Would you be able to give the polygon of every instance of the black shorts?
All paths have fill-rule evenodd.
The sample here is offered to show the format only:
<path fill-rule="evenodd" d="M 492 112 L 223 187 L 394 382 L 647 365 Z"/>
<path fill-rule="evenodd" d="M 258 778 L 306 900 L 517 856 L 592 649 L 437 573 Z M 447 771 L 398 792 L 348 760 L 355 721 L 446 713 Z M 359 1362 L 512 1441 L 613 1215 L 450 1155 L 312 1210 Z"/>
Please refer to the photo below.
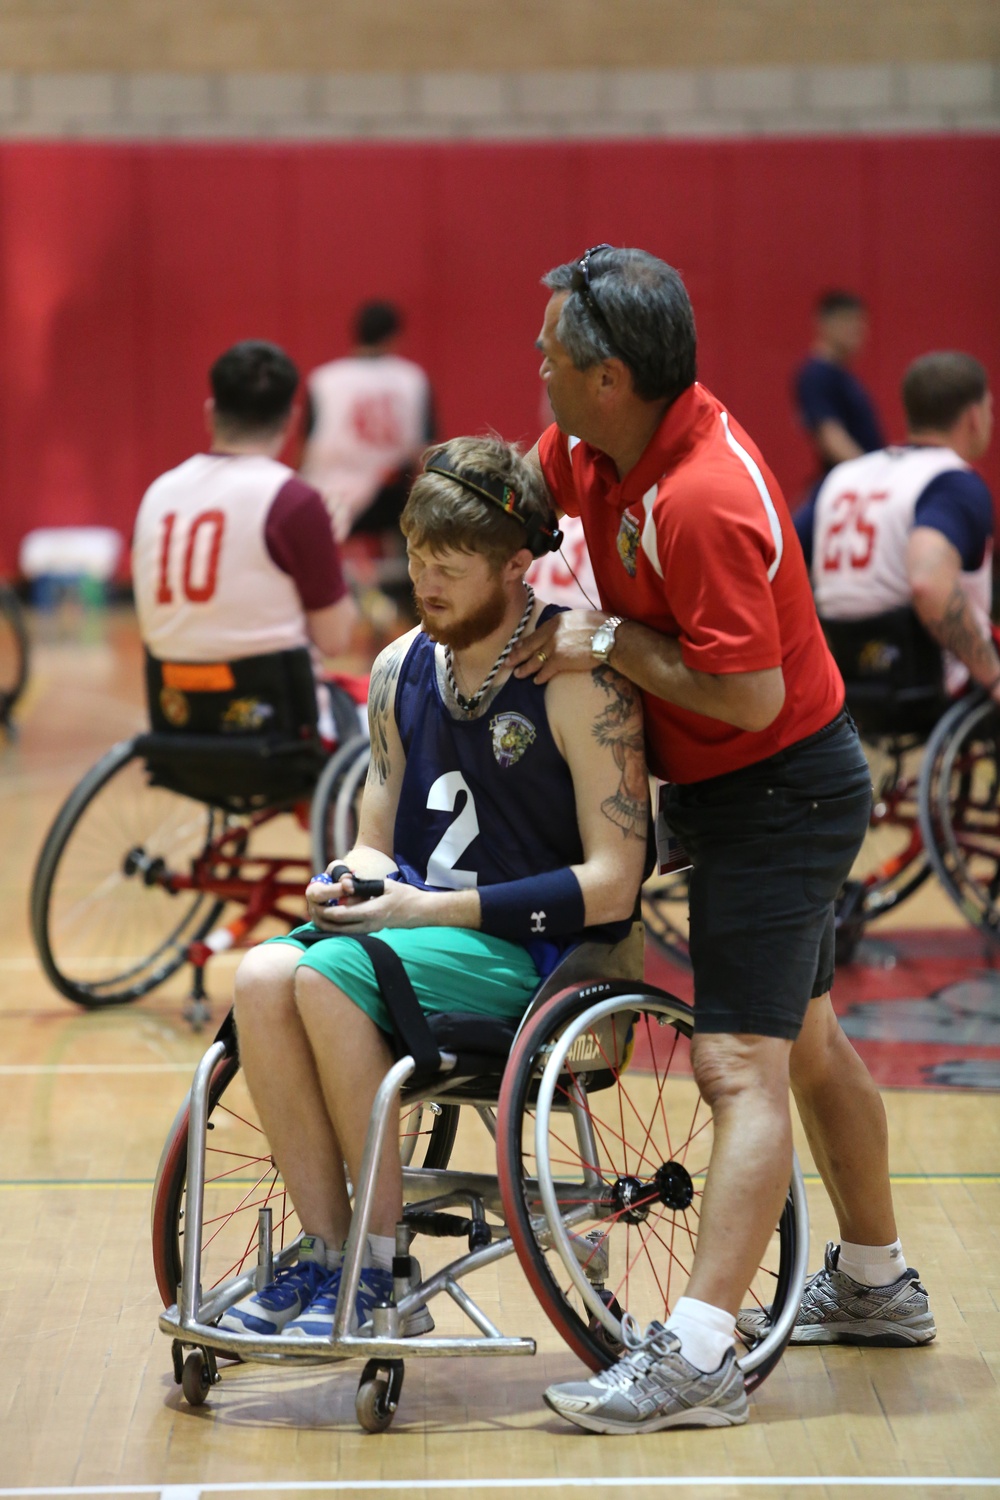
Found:
<path fill-rule="evenodd" d="M 755 1034 L 793 1039 L 798 1035 L 810 999 L 830 989 L 834 972 L 834 901 L 853 864 L 869 824 L 872 795 L 869 770 L 853 722 L 844 711 L 823 730 L 756 765 L 690 785 L 673 785 L 666 789 L 666 817 L 693 860 L 690 884 L 690 948 L 694 974 L 696 1031 Z"/>

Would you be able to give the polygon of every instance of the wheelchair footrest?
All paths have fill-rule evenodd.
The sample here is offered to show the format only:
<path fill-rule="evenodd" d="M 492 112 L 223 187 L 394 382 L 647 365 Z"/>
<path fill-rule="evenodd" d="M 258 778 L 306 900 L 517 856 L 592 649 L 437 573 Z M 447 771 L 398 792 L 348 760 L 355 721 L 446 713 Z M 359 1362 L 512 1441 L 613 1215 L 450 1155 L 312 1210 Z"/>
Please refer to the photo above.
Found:
<path fill-rule="evenodd" d="M 468 1236 L 472 1222 L 468 1217 L 442 1212 L 422 1212 L 418 1210 L 404 1209 L 404 1218 L 407 1226 L 416 1233 L 434 1238 L 462 1238 Z"/>

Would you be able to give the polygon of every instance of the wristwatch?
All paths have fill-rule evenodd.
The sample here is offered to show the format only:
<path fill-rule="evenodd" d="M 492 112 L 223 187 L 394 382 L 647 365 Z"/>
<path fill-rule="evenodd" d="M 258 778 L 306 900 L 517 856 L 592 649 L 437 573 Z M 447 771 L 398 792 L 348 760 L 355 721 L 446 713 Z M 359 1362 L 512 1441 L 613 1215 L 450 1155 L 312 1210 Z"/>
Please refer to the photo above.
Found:
<path fill-rule="evenodd" d="M 591 648 L 592 654 L 600 661 L 607 663 L 615 644 L 617 628 L 623 623 L 621 617 L 611 616 L 599 626 L 592 637 Z"/>

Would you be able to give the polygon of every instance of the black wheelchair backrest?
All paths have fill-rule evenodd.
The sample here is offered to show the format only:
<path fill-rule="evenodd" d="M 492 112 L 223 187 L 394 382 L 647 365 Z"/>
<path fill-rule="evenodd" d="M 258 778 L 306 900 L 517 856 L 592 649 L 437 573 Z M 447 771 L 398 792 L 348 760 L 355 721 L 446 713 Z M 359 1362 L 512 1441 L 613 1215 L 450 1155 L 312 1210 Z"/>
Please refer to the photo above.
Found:
<path fill-rule="evenodd" d="M 847 706 L 861 730 L 870 734 L 927 734 L 947 705 L 941 649 L 926 630 L 911 607 L 906 606 L 864 619 L 850 621 L 821 618 L 821 626 L 845 683 Z"/>
<path fill-rule="evenodd" d="M 146 684 L 152 734 L 141 737 L 140 747 L 146 759 L 152 783 L 236 811 L 297 800 L 310 795 L 326 755 L 317 735 L 316 689 L 309 650 L 300 648 L 227 662 L 211 663 L 166 662 L 146 653 Z"/>

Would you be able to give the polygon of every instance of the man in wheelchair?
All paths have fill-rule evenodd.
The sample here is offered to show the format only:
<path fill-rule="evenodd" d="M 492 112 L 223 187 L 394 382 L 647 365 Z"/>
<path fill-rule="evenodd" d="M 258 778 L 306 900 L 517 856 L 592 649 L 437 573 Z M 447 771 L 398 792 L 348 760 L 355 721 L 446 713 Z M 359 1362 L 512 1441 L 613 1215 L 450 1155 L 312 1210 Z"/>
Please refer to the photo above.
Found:
<path fill-rule="evenodd" d="M 295 365 L 279 347 L 250 339 L 229 348 L 212 364 L 205 416 L 211 439 L 210 452 L 194 456 L 156 480 L 143 497 L 135 522 L 132 561 L 135 597 L 141 635 L 149 657 L 150 705 L 154 728 L 236 733 L 259 726 L 247 721 L 247 715 L 279 712 L 269 698 L 275 658 L 312 648 L 334 657 L 347 647 L 356 611 L 345 584 L 330 519 L 319 493 L 278 460 L 294 421 L 293 405 L 299 379 Z M 335 738 L 324 691 L 319 685 L 320 731 L 328 739 Z"/>
<path fill-rule="evenodd" d="M 514 449 L 495 439 L 458 439 L 431 451 L 402 517 L 420 626 L 384 650 L 374 664 L 369 700 L 371 758 L 356 846 L 306 889 L 310 923 L 247 953 L 236 976 L 236 1008 L 242 1068 L 269 1143 L 305 1232 L 297 1262 L 223 1314 L 220 1326 L 235 1331 L 327 1340 L 331 1335 L 351 1210 L 345 1173 L 357 1184 L 375 1092 L 394 1059 L 389 1034 L 396 1029 L 375 975 L 396 954 L 423 1012 L 460 1011 L 516 1020 L 564 951 L 586 935 L 614 941 L 628 932 L 643 874 L 647 831 L 647 784 L 638 694 L 607 666 L 542 687 L 513 677 L 506 663 L 517 639 L 552 613 L 523 581 L 531 559 L 558 545 L 559 535 L 540 480 Z M 399 1155 L 387 1150 L 378 1170 L 367 1255 L 353 1312 L 358 1325 L 393 1291 L 394 1230 L 403 1210 Z M 434 1325 L 426 1306 L 407 1316 L 403 1333 L 418 1335 Z"/>
<path fill-rule="evenodd" d="M 984 368 L 967 353 L 942 352 L 923 355 L 909 366 L 901 385 L 908 430 L 907 444 L 883 449 L 839 465 L 829 474 L 812 503 L 796 516 L 796 527 L 811 567 L 817 609 L 848 688 L 848 702 L 863 731 L 927 731 L 952 697 L 972 680 L 1000 702 L 1000 661 L 990 629 L 994 516 L 990 491 L 970 465 L 987 451 L 992 431 L 992 400 Z"/>

